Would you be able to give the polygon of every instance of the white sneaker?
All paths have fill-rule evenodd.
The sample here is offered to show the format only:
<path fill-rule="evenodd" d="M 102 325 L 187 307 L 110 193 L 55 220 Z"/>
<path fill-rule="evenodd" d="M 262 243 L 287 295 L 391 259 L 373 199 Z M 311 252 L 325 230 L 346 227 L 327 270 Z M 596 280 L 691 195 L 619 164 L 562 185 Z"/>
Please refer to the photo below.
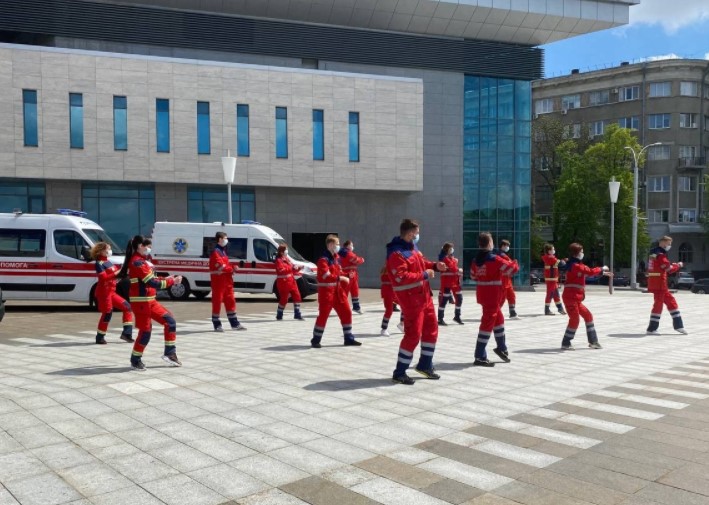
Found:
<path fill-rule="evenodd" d="M 520 320 L 522 319 L 518 316 L 511 316 L 513 317 L 509 317 L 508 320 Z"/>
<path fill-rule="evenodd" d="M 676 331 L 682 334 L 687 335 L 688 333 L 686 329 L 682 328 L 677 328 Z"/>
<path fill-rule="evenodd" d="M 390 334 L 387 329 L 382 329 L 380 333 L 381 336 L 386 336 L 386 337 L 390 336 Z"/>
<path fill-rule="evenodd" d="M 399 323 L 398 325 L 397 323 L 397 328 L 402 332 L 406 331 L 404 329 L 404 325 L 403 323 Z"/>
<path fill-rule="evenodd" d="M 353 312 L 358 314 L 361 315 L 363 314 L 363 312 L 360 308 L 360 310 L 354 310 Z"/>
<path fill-rule="evenodd" d="M 246 331 L 247 329 L 247 328 L 240 324 L 236 326 L 233 326 L 231 329 L 235 331 Z"/>
<path fill-rule="evenodd" d="M 656 330 L 647 330 L 646 333 L 646 335 L 660 335 L 660 332 Z"/>
<path fill-rule="evenodd" d="M 576 349 L 572 346 L 574 345 L 562 345 L 561 348 L 562 351 L 573 351 Z"/>

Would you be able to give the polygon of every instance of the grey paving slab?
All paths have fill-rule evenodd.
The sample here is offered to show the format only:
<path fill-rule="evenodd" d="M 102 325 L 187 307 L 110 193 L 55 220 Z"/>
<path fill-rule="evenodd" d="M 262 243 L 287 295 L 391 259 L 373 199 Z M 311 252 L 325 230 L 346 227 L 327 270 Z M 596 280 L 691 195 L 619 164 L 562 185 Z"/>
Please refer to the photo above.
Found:
<path fill-rule="evenodd" d="M 355 505 L 377 505 L 379 502 L 368 498 L 320 477 L 313 476 L 302 480 L 291 483 L 281 487 L 282 490 L 307 502 L 313 505 L 329 505 L 339 503 L 345 503 Z"/>
<path fill-rule="evenodd" d="M 229 499 L 236 499 L 269 489 L 271 486 L 248 475 L 227 464 L 219 465 L 189 472 L 188 475 L 196 481 L 206 486 L 221 495 Z"/>
<path fill-rule="evenodd" d="M 429 495 L 449 503 L 457 505 L 469 501 L 478 496 L 484 495 L 485 491 L 468 485 L 452 479 L 443 479 L 428 486 L 420 490 Z"/>
<path fill-rule="evenodd" d="M 69 442 L 50 445 L 31 450 L 31 452 L 53 470 L 57 470 L 97 462 L 95 458 L 87 451 Z"/>
<path fill-rule="evenodd" d="M 658 479 L 657 482 L 666 485 L 703 495 L 709 497 L 709 466 L 693 463 L 684 466 L 672 471 Z"/>
<path fill-rule="evenodd" d="M 126 488 L 91 497 L 91 502 L 97 505 L 164 505 L 165 503 L 154 496 L 141 487 L 136 485 L 132 485 Z"/>
<path fill-rule="evenodd" d="M 121 489 L 132 487 L 133 483 L 122 475 L 106 465 L 98 462 L 92 463 L 60 470 L 58 473 L 65 481 L 84 496 L 91 497 L 108 493 Z"/>
<path fill-rule="evenodd" d="M 28 451 L 21 451 L 0 455 L 0 482 L 6 485 L 9 481 L 25 479 L 34 475 L 47 473 L 49 469 L 41 460 Z"/>
<path fill-rule="evenodd" d="M 626 473 L 617 472 L 597 467 L 590 464 L 584 463 L 576 459 L 571 458 L 546 467 L 549 471 L 576 478 L 581 481 L 592 483 L 605 488 L 619 491 L 628 494 L 633 494 L 647 485 L 650 481 L 631 476 Z"/>
<path fill-rule="evenodd" d="M 655 501 L 664 505 L 705 505 L 709 504 L 709 497 L 702 495 L 693 493 L 674 487 L 656 483 L 651 483 L 634 495 L 638 498 Z"/>
<path fill-rule="evenodd" d="M 22 505 L 57 505 L 83 498 L 75 489 L 54 473 L 45 473 L 18 480 L 12 480 L 4 483 L 8 490 Z"/>
<path fill-rule="evenodd" d="M 629 495 L 624 493 L 564 475 L 561 475 L 550 470 L 541 469 L 536 472 L 525 476 L 521 479 L 525 482 L 551 490 L 558 493 L 580 500 L 599 505 L 613 505 L 621 502 Z"/>
<path fill-rule="evenodd" d="M 648 481 L 653 481 L 668 473 L 668 468 L 656 465 L 652 459 L 641 462 L 634 461 L 630 459 L 621 457 L 616 457 L 598 452 L 594 451 L 583 451 L 571 456 L 571 459 L 576 460 L 594 467 L 601 468 L 624 474 Z"/>
<path fill-rule="evenodd" d="M 383 456 L 379 456 L 357 463 L 356 466 L 367 471 L 405 485 L 410 488 L 419 489 L 424 488 L 443 479 L 440 475 L 426 471 L 420 468 Z"/>
<path fill-rule="evenodd" d="M 279 489 L 272 489 L 267 491 L 249 496 L 238 501 L 239 505 L 308 505 L 306 502 L 294 496 L 284 492 Z"/>
<path fill-rule="evenodd" d="M 142 485 L 146 490 L 163 502 L 168 505 L 219 505 L 227 500 L 224 496 L 217 493 L 206 486 L 192 479 L 186 475 L 174 475 L 171 476 L 147 482 Z"/>
<path fill-rule="evenodd" d="M 278 486 L 307 477 L 308 473 L 297 468 L 265 454 L 257 454 L 241 458 L 235 461 L 231 462 L 231 466 L 257 479 L 267 483 L 272 486 Z"/>

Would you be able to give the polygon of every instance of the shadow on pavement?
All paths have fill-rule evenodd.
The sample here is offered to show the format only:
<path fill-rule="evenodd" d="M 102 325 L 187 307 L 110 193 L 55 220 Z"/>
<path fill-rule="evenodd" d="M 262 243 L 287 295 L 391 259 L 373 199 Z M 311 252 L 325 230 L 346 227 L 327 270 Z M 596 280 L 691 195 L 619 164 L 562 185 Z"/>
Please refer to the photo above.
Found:
<path fill-rule="evenodd" d="M 310 344 L 298 345 L 293 344 L 291 345 L 285 345 L 263 348 L 260 350 L 268 351 L 285 352 L 311 349 L 312 348 Z M 322 345 L 323 348 L 334 347 L 342 347 L 342 345 L 337 345 L 331 344 L 333 345 Z"/>
<path fill-rule="evenodd" d="M 351 390 L 366 389 L 392 386 L 396 385 L 388 378 L 382 378 L 380 379 L 361 379 L 325 381 L 311 384 L 304 387 L 304 389 L 312 391 L 330 391 Z"/>
<path fill-rule="evenodd" d="M 473 366 L 473 362 L 455 363 L 436 363 L 435 366 L 436 371 L 450 371 L 463 370 L 469 368 Z"/>
<path fill-rule="evenodd" d="M 572 351 L 562 351 L 559 346 L 553 348 L 526 349 L 516 350 L 515 349 L 514 353 L 542 354 L 559 354 L 563 352 L 574 352 Z"/>
<path fill-rule="evenodd" d="M 48 348 L 55 348 L 74 347 L 78 347 L 98 345 L 94 342 L 54 342 L 56 343 L 38 344 L 33 344 L 29 347 Z"/>
<path fill-rule="evenodd" d="M 99 375 L 130 372 L 131 368 L 127 366 L 121 367 L 88 367 L 74 368 L 54 371 L 52 372 L 48 372 L 47 375 L 79 376 Z"/>
<path fill-rule="evenodd" d="M 609 334 L 606 336 L 613 338 L 642 338 L 648 336 L 644 333 L 631 334 L 629 333 L 619 333 L 617 334 Z"/>

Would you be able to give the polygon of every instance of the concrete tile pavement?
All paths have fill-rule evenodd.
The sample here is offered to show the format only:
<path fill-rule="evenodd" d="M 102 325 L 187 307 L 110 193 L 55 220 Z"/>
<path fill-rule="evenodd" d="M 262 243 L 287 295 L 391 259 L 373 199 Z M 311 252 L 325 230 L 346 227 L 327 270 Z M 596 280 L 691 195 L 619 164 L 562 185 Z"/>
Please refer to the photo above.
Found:
<path fill-rule="evenodd" d="M 149 371 L 142 373 L 128 371 L 129 348 L 111 331 L 108 347 L 92 345 L 96 315 L 54 314 L 46 333 L 38 323 L 33 334 L 0 339 L 0 503 L 282 504 L 463 503 L 467 505 L 552 504 L 709 503 L 705 474 L 709 460 L 709 330 L 703 328 L 707 299 L 699 295 L 677 294 L 689 336 L 673 333 L 668 313 L 663 316 L 660 336 L 644 336 L 651 304 L 650 296 L 621 290 L 609 297 L 604 290 L 590 288 L 587 298 L 604 350 L 586 349 L 581 331 L 576 338 L 576 353 L 558 350 L 568 318 L 543 316 L 543 293 L 519 292 L 517 305 L 522 319 L 506 323 L 512 362 L 489 369 L 472 368 L 472 354 L 480 311 L 467 291 L 463 312 L 465 325 L 441 327 L 435 360 L 441 381 L 420 380 L 411 388 L 389 382 L 401 334 L 391 325 L 392 337 L 379 337 L 382 309 L 373 290 L 365 292 L 365 314 L 354 318 L 354 331 L 364 344 L 361 348 L 344 348 L 337 318 L 330 318 L 320 350 L 309 348 L 315 306 L 306 303 L 308 322 L 276 321 L 272 310 L 239 314 L 249 331 L 213 333 L 208 318 L 196 314 L 197 304 L 172 305 L 178 321 L 178 351 L 184 367 L 169 368 L 159 359 L 163 346 L 157 330 L 144 358 Z"/>

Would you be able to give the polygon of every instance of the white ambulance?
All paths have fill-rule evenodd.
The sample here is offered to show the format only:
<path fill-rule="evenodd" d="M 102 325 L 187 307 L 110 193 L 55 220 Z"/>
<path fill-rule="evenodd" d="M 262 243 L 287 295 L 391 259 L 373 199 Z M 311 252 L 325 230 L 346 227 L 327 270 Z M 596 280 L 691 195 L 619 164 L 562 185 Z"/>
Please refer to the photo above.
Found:
<path fill-rule="evenodd" d="M 220 231 L 227 233 L 229 242 L 227 250 L 232 263 L 238 267 L 234 275 L 234 290 L 238 292 L 253 293 L 277 293 L 275 266 L 274 262 L 279 245 L 286 241 L 273 229 L 251 221 L 245 221 L 240 224 L 169 222 L 155 222 L 152 238 L 152 258 L 158 275 L 182 275 L 182 284 L 172 286 L 167 292 L 174 299 L 187 299 L 190 293 L 199 299 L 205 298 L 211 291 L 209 271 L 209 258 L 216 244 L 215 234 Z M 292 262 L 303 267 L 297 282 L 302 297 L 317 293 L 316 266 L 302 257 L 292 246 L 288 246 L 289 256 Z"/>
<path fill-rule="evenodd" d="M 114 254 L 110 261 L 120 265 L 124 261 L 122 249 L 114 242 L 98 224 L 85 218 L 86 213 L 59 208 L 58 214 L 24 214 L 19 211 L 12 213 L 0 213 L 0 289 L 5 300 L 57 300 L 95 303 L 94 294 L 97 279 L 94 264 L 89 255 L 90 248 L 97 242 L 102 241 L 111 244 Z M 119 294 L 127 295 L 124 284 L 119 286 Z"/>

